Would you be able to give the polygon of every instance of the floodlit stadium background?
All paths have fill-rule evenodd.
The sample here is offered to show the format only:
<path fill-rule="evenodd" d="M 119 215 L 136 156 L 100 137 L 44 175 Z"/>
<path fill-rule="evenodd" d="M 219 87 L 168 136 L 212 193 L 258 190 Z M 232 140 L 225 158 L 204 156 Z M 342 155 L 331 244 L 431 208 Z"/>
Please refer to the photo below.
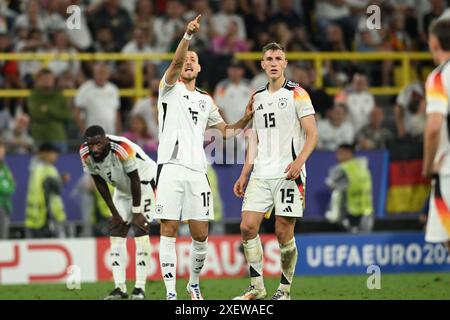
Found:
<path fill-rule="evenodd" d="M 93 236 L 91 211 L 82 200 L 79 186 L 82 170 L 77 150 L 82 140 L 76 117 L 76 96 L 81 85 L 92 77 L 94 62 L 105 61 L 111 69 L 110 81 L 117 87 L 120 98 L 120 129 L 116 133 L 136 141 L 156 161 L 157 135 L 156 106 L 158 83 L 185 28 L 186 22 L 201 13 L 201 32 L 195 36 L 190 47 L 198 52 L 202 68 L 197 85 L 211 93 L 229 123 L 239 119 L 252 92 L 266 83 L 259 66 L 261 47 L 269 41 L 278 41 L 288 50 L 288 79 L 298 82 L 309 92 L 318 115 L 319 145 L 307 164 L 306 213 L 297 226 L 299 257 L 296 275 L 335 275 L 333 281 L 346 274 L 366 275 L 368 265 L 379 265 L 382 273 L 442 272 L 423 281 L 444 286 L 449 283 L 450 256 L 441 245 L 425 244 L 423 231 L 431 182 L 421 177 L 422 135 L 425 118 L 423 84 L 430 71 L 435 67 L 427 50 L 427 28 L 432 20 L 446 13 L 448 1 L 406 0 L 344 0 L 337 6 L 334 1 L 290 0 L 271 1 L 197 0 L 186 1 L 142 0 L 71 0 L 27 1 L 12 0 L 0 3 L 0 131 L 7 148 L 6 161 L 16 181 L 8 240 L 0 240 L 0 298 L 10 298 L 6 284 L 21 284 L 63 282 L 75 273 L 68 266 L 77 265 L 82 283 L 112 280 L 108 262 L 108 238 Z M 46 67 L 55 75 L 57 89 L 63 91 L 66 114 L 63 123 L 67 137 L 62 146 L 65 150 L 57 164 L 60 174 L 70 174 L 63 193 L 66 216 L 64 227 L 65 238 L 36 240 L 26 239 L 24 224 L 30 161 L 44 133 L 31 130 L 36 122 L 45 127 L 45 119 L 30 110 L 36 88 L 36 73 Z M 335 149 L 342 142 L 356 143 L 359 156 L 367 157 L 372 176 L 375 225 L 372 233 L 349 234 L 324 219 L 331 194 L 325 183 L 328 171 L 336 162 Z M 240 278 L 246 275 L 246 266 L 240 248 L 239 225 L 241 201 L 232 194 L 232 187 L 242 169 L 240 164 L 213 164 L 210 170 L 215 200 L 217 221 L 211 225 L 209 256 L 203 272 L 206 278 Z M 264 223 L 265 276 L 279 276 L 279 247 L 273 233 L 273 218 Z M 161 280 L 158 259 L 158 226 L 155 222 L 151 229 L 153 249 L 149 280 Z M 188 238 L 177 242 L 179 259 L 178 276 L 187 277 Z M 370 123 L 381 123 L 381 133 L 371 142 Z M 330 130 L 330 121 L 343 124 L 338 132 Z M 16 297 L 46 298 L 45 293 L 40 296 L 29 295 L 23 286 L 24 293 Z M 128 275 L 132 279 L 134 257 L 130 255 Z M 347 113 L 332 107 L 337 104 L 347 104 Z M 216 293 L 215 298 L 233 296 L 225 291 Z M 437 298 L 450 298 L 450 293 L 443 290 Z M 359 286 L 366 291 L 365 280 L 358 280 Z M 79 294 L 70 298 L 84 298 L 82 289 Z M 343 297 L 337 292 L 325 297 Z M 362 277 L 350 277 L 349 283 Z M 413 277 L 403 281 L 414 283 Z"/>

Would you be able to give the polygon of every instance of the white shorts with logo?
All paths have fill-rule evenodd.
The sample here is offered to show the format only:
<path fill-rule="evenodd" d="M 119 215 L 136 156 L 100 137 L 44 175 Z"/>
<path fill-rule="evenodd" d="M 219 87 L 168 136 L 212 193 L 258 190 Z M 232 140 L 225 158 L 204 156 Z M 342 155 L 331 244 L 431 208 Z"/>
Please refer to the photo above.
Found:
<path fill-rule="evenodd" d="M 213 200 L 210 185 L 206 174 L 198 171 L 193 170 L 178 164 L 167 163 L 158 165 L 157 187 L 156 196 L 155 219 L 178 220 L 194 220 L 205 221 L 214 219 Z"/>
<path fill-rule="evenodd" d="M 295 217 L 303 217 L 304 201 L 304 188 L 300 178 L 295 181 L 283 178 L 271 179 L 256 178 L 252 176 L 248 183 L 244 196 L 242 211 L 252 211 L 265 213 L 267 218 L 269 217 L 274 207 L 275 207 L 275 214 L 280 216 Z"/>
<path fill-rule="evenodd" d="M 433 188 L 430 197 L 429 212 L 427 222 L 425 239 L 427 242 L 438 243 L 445 242 L 450 240 L 450 176 L 441 176 L 433 180 Z"/>
<path fill-rule="evenodd" d="M 152 183 L 148 182 L 141 182 L 141 212 L 146 218 L 149 223 L 152 222 L 154 214 L 155 198 L 154 191 Z M 123 220 L 126 222 L 130 222 L 132 217 L 132 197 L 130 194 L 126 194 L 115 189 L 113 197 L 113 202 Z"/>

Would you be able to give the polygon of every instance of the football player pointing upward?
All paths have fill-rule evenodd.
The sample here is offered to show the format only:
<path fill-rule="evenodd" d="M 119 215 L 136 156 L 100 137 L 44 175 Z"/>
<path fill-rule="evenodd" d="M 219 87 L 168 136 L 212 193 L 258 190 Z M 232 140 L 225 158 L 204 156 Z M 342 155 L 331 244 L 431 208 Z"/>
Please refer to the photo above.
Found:
<path fill-rule="evenodd" d="M 205 261 L 207 252 L 208 221 L 214 218 L 211 190 L 206 174 L 207 168 L 206 156 L 203 148 L 205 128 L 212 127 L 218 129 L 224 137 L 232 136 L 236 134 L 247 125 L 253 115 L 249 102 L 244 116 L 236 123 L 232 125 L 225 124 L 219 113 L 218 108 L 210 96 L 195 87 L 196 78 L 201 69 L 196 52 L 188 51 L 189 41 L 200 28 L 199 15 L 188 24 L 185 35 L 178 45 L 172 61 L 160 82 L 158 102 L 159 134 L 157 188 L 155 218 L 161 221 L 160 256 L 161 269 L 167 292 L 167 299 L 177 299 L 177 294 L 175 289 L 176 279 L 176 267 L 177 259 L 175 245 L 179 221 L 188 221 L 192 240 L 190 255 L 190 277 L 187 289 L 193 300 L 202 299 L 199 284 L 199 275 Z"/>
<path fill-rule="evenodd" d="M 111 259 L 112 269 L 115 284 L 115 288 L 105 299 L 110 300 L 128 298 L 126 287 L 126 239 L 130 226 L 133 228 L 136 246 L 136 284 L 131 296 L 132 299 L 145 299 L 145 285 L 148 272 L 150 253 L 150 244 L 148 234 L 149 224 L 152 219 L 151 214 L 154 203 L 154 195 L 153 186 L 155 185 L 156 163 L 148 157 L 140 147 L 123 137 L 110 135 L 106 135 L 104 129 L 99 126 L 90 126 L 85 133 L 85 142 L 80 148 L 80 156 L 82 160 L 84 171 L 93 177 L 96 187 L 108 206 L 112 214 L 110 226 Z M 111 196 L 107 183 L 115 187 L 114 196 Z"/>
<path fill-rule="evenodd" d="M 244 196 L 242 212 L 241 232 L 243 239 L 244 253 L 250 266 L 251 286 L 235 299 L 244 300 L 265 299 L 266 293 L 263 281 L 263 255 L 261 242 L 258 234 L 260 225 L 266 213 L 270 213 L 274 206 L 276 215 L 275 232 L 280 246 L 282 274 L 279 289 L 271 298 L 275 300 L 290 300 L 290 287 L 294 274 L 297 257 L 297 250 L 294 235 L 295 220 L 303 215 L 305 181 L 306 177 L 305 163 L 317 144 L 317 132 L 314 115 L 314 109 L 307 92 L 297 84 L 286 80 L 284 73 L 287 63 L 283 47 L 276 43 L 270 43 L 263 48 L 263 58 L 261 65 L 269 80 L 268 85 L 255 92 L 253 106 L 255 112 L 253 121 L 254 139 L 251 139 L 246 161 L 240 177 L 235 184 L 234 191 L 238 197 Z M 244 194 L 244 189 L 251 170 L 252 174 Z M 252 142 L 258 145 L 255 149 Z"/>

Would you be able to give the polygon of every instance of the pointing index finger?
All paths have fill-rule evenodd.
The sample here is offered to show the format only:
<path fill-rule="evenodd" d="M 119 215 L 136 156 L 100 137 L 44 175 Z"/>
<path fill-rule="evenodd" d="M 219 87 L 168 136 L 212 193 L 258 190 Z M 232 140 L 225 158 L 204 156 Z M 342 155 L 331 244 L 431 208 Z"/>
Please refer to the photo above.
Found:
<path fill-rule="evenodd" d="M 195 19 L 196 22 L 199 23 L 199 19 L 201 18 L 201 14 L 199 14 Z"/>

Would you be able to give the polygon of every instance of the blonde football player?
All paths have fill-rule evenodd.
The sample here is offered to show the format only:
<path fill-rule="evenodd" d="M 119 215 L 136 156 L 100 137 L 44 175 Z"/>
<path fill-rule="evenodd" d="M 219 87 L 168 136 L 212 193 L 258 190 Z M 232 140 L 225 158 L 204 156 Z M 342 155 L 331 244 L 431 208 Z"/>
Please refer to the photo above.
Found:
<path fill-rule="evenodd" d="M 283 47 L 276 43 L 269 43 L 263 49 L 263 58 L 261 65 L 269 80 L 268 84 L 256 92 L 253 98 L 254 117 L 253 122 L 253 138 L 250 143 L 245 164 L 239 177 L 234 186 L 234 193 L 239 197 L 244 197 L 242 212 L 241 231 L 245 256 L 249 265 L 251 284 L 236 300 L 249 300 L 264 299 L 266 295 L 263 279 L 263 251 L 258 232 L 265 215 L 275 207 L 275 231 L 281 251 L 281 263 L 282 273 L 279 288 L 272 297 L 273 300 L 290 300 L 290 289 L 297 260 L 297 250 L 294 235 L 295 220 L 302 216 L 305 203 L 304 194 L 306 178 L 305 163 L 317 144 L 317 132 L 313 106 L 307 92 L 297 84 L 287 80 L 284 75 L 287 64 Z M 252 173 L 249 182 L 247 177 Z"/>

